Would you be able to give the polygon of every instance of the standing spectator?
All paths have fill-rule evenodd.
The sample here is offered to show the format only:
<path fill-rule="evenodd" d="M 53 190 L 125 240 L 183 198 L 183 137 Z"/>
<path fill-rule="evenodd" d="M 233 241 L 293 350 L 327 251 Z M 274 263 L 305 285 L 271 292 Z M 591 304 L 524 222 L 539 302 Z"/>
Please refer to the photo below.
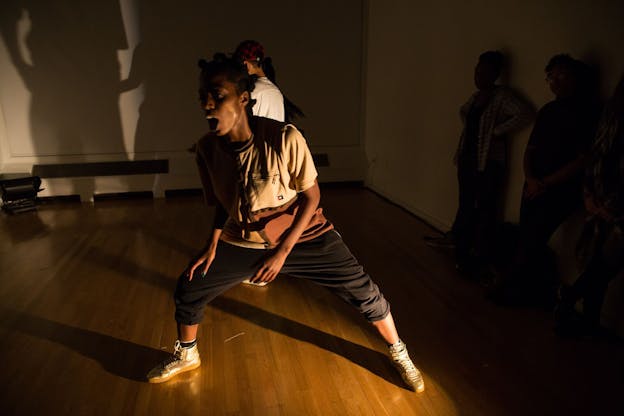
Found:
<path fill-rule="evenodd" d="M 580 276 L 572 286 L 563 286 L 560 293 L 561 298 L 556 311 L 556 330 L 561 334 L 593 333 L 599 328 L 601 310 L 608 284 L 611 280 L 624 270 L 624 91 L 624 78 L 623 76 L 605 110 L 598 129 L 590 162 L 586 171 L 584 186 L 584 197 L 585 207 L 588 215 L 583 236 L 579 242 L 579 248 L 586 252 L 586 265 Z M 583 299 L 583 316 L 579 319 L 574 310 L 576 301 Z"/>
<path fill-rule="evenodd" d="M 469 272 L 475 272 L 490 264 L 494 237 L 498 221 L 500 204 L 506 170 L 506 140 L 509 134 L 525 126 L 531 121 L 533 114 L 532 109 L 510 89 L 495 83 L 499 77 L 503 66 L 503 54 L 498 51 L 487 51 L 480 55 L 474 71 L 474 80 L 477 90 L 460 109 L 460 115 L 464 126 L 460 138 L 455 158 L 459 188 L 459 207 L 451 231 L 441 238 L 428 238 L 426 242 L 431 246 L 454 246 L 456 250 L 456 260 L 458 269 Z"/>
<path fill-rule="evenodd" d="M 595 131 L 598 112 L 588 94 L 586 74 L 588 70 L 585 64 L 565 54 L 552 56 L 545 68 L 546 80 L 555 98 L 540 109 L 524 155 L 524 167 L 525 179 L 520 210 L 520 240 L 512 263 L 494 292 L 490 294 L 494 300 L 503 303 L 521 303 L 544 302 L 552 304 L 554 292 L 554 273 L 549 272 L 552 268 L 547 244 L 551 236 L 561 223 L 582 204 L 582 184 L 583 170 Z"/>

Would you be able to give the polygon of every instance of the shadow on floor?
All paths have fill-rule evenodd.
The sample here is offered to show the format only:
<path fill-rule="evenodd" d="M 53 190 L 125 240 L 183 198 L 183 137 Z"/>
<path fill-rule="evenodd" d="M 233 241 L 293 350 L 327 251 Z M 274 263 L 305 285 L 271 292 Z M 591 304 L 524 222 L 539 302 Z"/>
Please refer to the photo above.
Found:
<path fill-rule="evenodd" d="M 157 363 L 165 359 L 169 354 L 163 351 L 92 331 L 63 324 L 39 317 L 17 312 L 6 308 L 0 308 L 4 319 L 0 324 L 11 332 L 16 331 L 38 338 L 47 340 L 69 348 L 82 355 L 99 363 L 103 369 L 110 373 L 123 378 L 135 381 L 145 381 L 147 372 Z"/>

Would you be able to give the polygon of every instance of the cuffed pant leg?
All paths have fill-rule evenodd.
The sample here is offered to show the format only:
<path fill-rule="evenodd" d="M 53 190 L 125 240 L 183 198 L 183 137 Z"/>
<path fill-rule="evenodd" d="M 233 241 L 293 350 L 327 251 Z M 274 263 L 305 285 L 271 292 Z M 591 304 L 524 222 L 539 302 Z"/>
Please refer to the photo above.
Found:
<path fill-rule="evenodd" d="M 287 259 L 282 272 L 293 277 L 307 279 L 327 288 L 360 311 L 368 321 L 372 322 L 384 319 L 390 313 L 390 305 L 377 286 L 349 250 L 338 233 L 332 230 L 313 240 L 297 244 Z"/>

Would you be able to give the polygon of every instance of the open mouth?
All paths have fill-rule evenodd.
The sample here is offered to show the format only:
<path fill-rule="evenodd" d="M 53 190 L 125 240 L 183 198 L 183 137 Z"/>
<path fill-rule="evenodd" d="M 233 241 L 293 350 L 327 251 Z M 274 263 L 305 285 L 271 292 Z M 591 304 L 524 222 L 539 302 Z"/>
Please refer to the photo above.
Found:
<path fill-rule="evenodd" d="M 213 133 L 217 131 L 218 121 L 218 119 L 214 117 L 210 116 L 206 116 L 206 118 L 208 122 L 209 127 L 209 131 Z"/>

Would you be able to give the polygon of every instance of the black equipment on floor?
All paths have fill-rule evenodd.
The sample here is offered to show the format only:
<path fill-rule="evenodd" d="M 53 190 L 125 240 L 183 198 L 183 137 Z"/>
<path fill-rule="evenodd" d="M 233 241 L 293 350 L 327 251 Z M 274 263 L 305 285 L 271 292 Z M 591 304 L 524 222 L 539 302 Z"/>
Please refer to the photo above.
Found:
<path fill-rule="evenodd" d="M 12 214 L 22 212 L 35 210 L 37 193 L 43 189 L 40 188 L 41 180 L 38 176 L 25 176 L 7 175 L 0 175 L 0 190 L 2 201 L 2 209 Z"/>

